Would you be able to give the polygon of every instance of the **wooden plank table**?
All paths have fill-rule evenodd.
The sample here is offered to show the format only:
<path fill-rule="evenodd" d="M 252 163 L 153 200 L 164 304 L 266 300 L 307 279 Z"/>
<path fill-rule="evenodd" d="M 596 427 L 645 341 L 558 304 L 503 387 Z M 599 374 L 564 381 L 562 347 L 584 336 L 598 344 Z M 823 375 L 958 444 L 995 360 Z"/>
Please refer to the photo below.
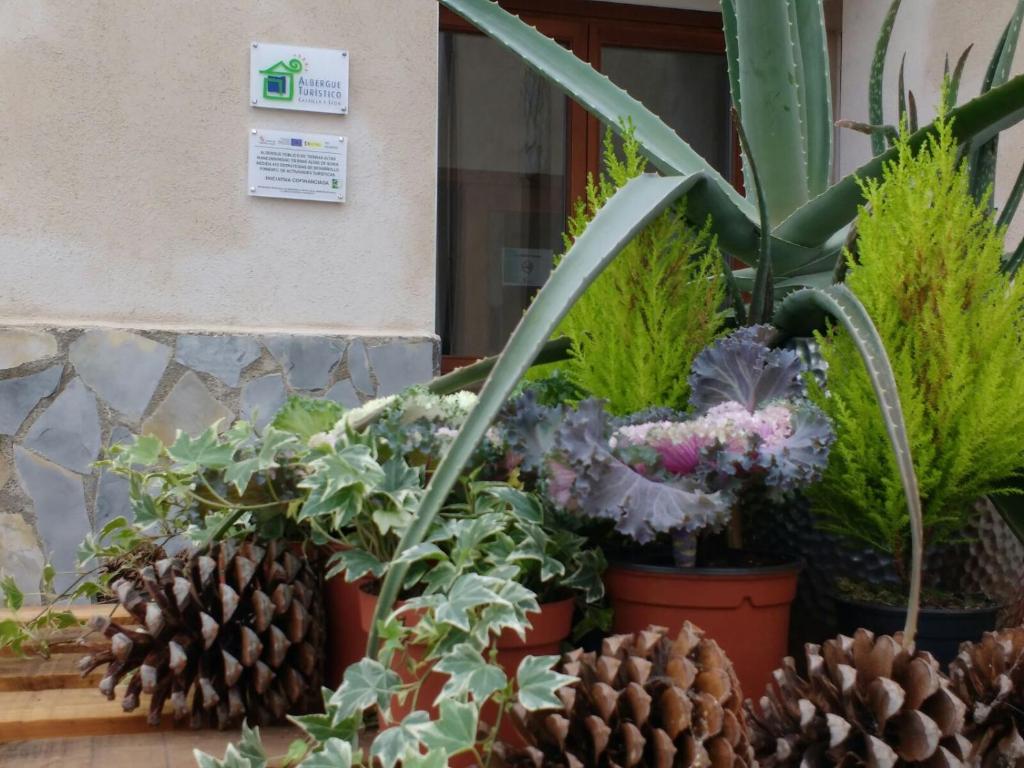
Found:
<path fill-rule="evenodd" d="M 121 691 L 113 702 L 106 699 L 96 688 L 102 673 L 98 670 L 83 679 L 76 667 L 81 656 L 102 647 L 103 639 L 94 633 L 82 643 L 68 642 L 53 646 L 50 658 L 0 656 L 0 766 L 82 768 L 190 768 L 196 765 L 191 750 L 197 748 L 220 757 L 229 743 L 238 739 L 239 731 L 192 730 L 185 724 L 176 727 L 169 713 L 158 728 L 147 725 L 145 706 L 126 714 L 120 705 Z M 298 728 L 285 726 L 260 729 L 270 755 L 284 755 L 290 742 L 300 736 Z M 111 606 L 89 606 L 74 610 L 81 619 L 110 614 Z M 84 634 L 82 630 L 63 631 L 61 638 L 69 642 Z M 126 623 L 133 621 L 122 612 L 115 618 Z M 0 612 L 0 619 L 7 618 L 6 612 Z"/>

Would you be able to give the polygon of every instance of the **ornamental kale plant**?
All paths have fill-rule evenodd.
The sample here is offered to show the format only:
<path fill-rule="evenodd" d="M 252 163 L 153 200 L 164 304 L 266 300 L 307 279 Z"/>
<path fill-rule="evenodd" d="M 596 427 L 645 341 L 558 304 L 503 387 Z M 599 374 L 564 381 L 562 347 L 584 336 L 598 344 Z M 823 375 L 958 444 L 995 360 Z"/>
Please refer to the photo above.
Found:
<path fill-rule="evenodd" d="M 695 359 L 691 376 L 693 416 L 630 419 L 616 425 L 598 400 L 588 400 L 572 411 L 559 412 L 528 402 L 521 404 L 509 431 L 511 443 L 525 453 L 524 465 L 542 464 L 548 494 L 556 504 L 589 517 L 613 520 L 616 530 L 642 545 L 652 542 L 658 534 L 672 533 L 678 565 L 694 565 L 696 534 L 723 529 L 746 493 L 760 493 L 776 500 L 821 478 L 834 436 L 825 413 L 804 398 L 801 363 L 795 352 L 767 347 L 768 328 L 756 326 L 745 328 L 707 348 Z M 531 418 L 541 425 L 526 430 Z M 543 451 L 543 462 L 536 459 L 537 450 Z"/>
<path fill-rule="evenodd" d="M 975 500 L 1010 486 L 1024 471 L 1024 410 L 1018 407 L 1024 395 L 1024 282 L 1000 272 L 1004 233 L 984 203 L 978 204 L 971 195 L 969 170 L 960 162 L 951 120 L 939 120 L 936 134 L 915 151 L 904 134 L 881 180 L 861 184 L 867 202 L 858 216 L 859 243 L 857 259 L 849 257 L 847 281 L 874 319 L 892 362 L 920 484 L 927 544 L 956 539 L 971 517 Z M 909 520 L 894 458 L 885 446 L 885 426 L 875 407 L 871 384 L 855 361 L 857 354 L 853 340 L 837 330 L 821 338 L 823 355 L 830 365 L 829 392 L 812 391 L 813 398 L 835 421 L 839 437 L 823 482 L 810 493 L 822 527 L 892 555 L 904 570 L 909 556 Z"/>

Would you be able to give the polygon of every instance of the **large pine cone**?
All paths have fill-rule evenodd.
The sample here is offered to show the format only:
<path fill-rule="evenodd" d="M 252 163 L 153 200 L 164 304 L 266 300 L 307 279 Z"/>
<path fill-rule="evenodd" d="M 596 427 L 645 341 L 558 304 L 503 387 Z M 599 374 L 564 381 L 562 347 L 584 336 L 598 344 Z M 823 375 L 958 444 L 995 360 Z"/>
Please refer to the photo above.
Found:
<path fill-rule="evenodd" d="M 1024 768 L 1024 627 L 984 634 L 981 641 L 974 643 L 964 643 L 957 658 L 951 662 L 949 672 L 952 688 L 968 705 L 967 734 L 973 743 L 972 762 L 987 768 Z"/>
<path fill-rule="evenodd" d="M 131 673 L 123 698 L 124 711 L 137 709 L 142 692 L 150 695 L 149 722 L 158 725 L 165 703 L 170 697 L 176 721 L 190 718 L 193 727 L 235 727 L 246 715 L 252 723 L 274 722 L 291 712 L 308 711 L 319 706 L 324 630 L 317 575 L 307 562 L 275 541 L 262 546 L 251 541 L 237 545 L 221 541 L 205 553 L 164 559 L 139 570 L 135 578 L 118 580 L 114 585 L 122 606 L 140 622 L 140 627 L 124 626 L 101 618 L 95 627 L 111 638 L 111 650 L 81 659 L 83 675 L 106 663 L 109 667 L 98 688 L 109 699 L 115 698 L 115 685 Z"/>
<path fill-rule="evenodd" d="M 534 768 L 631 768 L 635 766 L 741 768 L 754 765 L 742 708 L 742 694 L 730 661 L 715 641 L 704 639 L 702 631 L 687 622 L 673 641 L 664 627 L 650 627 L 644 632 L 606 637 L 600 654 L 573 651 L 565 656 L 558 669 L 581 680 L 558 691 L 564 707 L 561 711 L 529 713 L 519 707 L 513 708 L 513 718 L 530 746 L 506 757 L 506 764 Z"/>
<path fill-rule="evenodd" d="M 842 636 L 819 645 L 807 644 L 808 679 L 799 676 L 791 657 L 774 674 L 776 686 L 770 685 L 757 710 L 746 702 L 751 736 L 760 766 L 875 766 L 885 768 L 925 763 L 929 766 L 960 766 L 971 748 L 963 734 L 965 705 L 950 689 L 949 681 L 940 674 L 938 662 L 926 652 L 910 653 L 903 648 L 898 637 L 878 636 L 862 629 L 853 638 Z"/>

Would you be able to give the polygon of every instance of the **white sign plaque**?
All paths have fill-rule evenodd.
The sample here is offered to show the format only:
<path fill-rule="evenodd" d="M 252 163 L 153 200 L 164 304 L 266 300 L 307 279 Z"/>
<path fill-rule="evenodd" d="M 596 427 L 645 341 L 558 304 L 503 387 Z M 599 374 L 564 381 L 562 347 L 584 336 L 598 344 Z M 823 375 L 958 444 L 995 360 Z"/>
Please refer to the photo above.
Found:
<path fill-rule="evenodd" d="M 348 114 L 349 57 L 347 51 L 253 42 L 251 46 L 250 65 L 251 105 L 259 107 L 339 114 Z"/>
<path fill-rule="evenodd" d="M 553 251 L 549 249 L 506 247 L 502 249 L 502 280 L 504 286 L 542 287 L 550 275 L 553 267 Z"/>
<path fill-rule="evenodd" d="M 250 135 L 248 179 L 250 195 L 337 203 L 344 202 L 347 159 L 347 142 L 343 136 L 253 129 Z"/>

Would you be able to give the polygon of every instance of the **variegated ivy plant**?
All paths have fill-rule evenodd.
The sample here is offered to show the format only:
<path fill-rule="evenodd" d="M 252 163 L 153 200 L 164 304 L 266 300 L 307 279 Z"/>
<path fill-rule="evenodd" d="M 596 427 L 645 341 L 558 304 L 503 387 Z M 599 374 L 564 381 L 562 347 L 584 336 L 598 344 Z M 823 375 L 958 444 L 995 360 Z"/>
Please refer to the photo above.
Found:
<path fill-rule="evenodd" d="M 385 617 L 379 630 L 384 643 L 377 659 L 365 658 L 348 668 L 337 691 L 324 690 L 325 713 L 289 718 L 306 732 L 306 739 L 295 742 L 285 756 L 273 760 L 275 765 L 342 768 L 379 765 L 385 768 L 443 767 L 455 756 L 470 755 L 478 766 L 491 766 L 499 725 L 507 709 L 516 703 L 529 711 L 559 707 L 556 690 L 576 679 L 552 670 L 558 656 L 525 656 L 512 678 L 495 662 L 490 646 L 495 637 L 508 629 L 522 636 L 528 626 L 528 615 L 538 609 L 536 594 L 513 580 L 464 572 L 450 581 L 444 594 L 436 592 L 411 599 Z M 264 768 L 271 763 L 257 731 L 244 728 L 240 743 L 228 747 L 223 760 L 195 751 L 200 768 Z M 390 721 L 392 704 L 400 699 L 412 710 L 395 726 L 377 733 L 365 751 L 360 740 L 365 714 L 373 709 Z M 403 679 L 394 669 L 394 661 L 410 644 L 422 647 L 421 669 Z M 421 694 L 428 670 L 448 678 L 434 701 L 424 701 Z M 487 703 L 493 704 L 493 722 L 483 723 L 480 712 Z M 416 621 L 403 621 L 405 613 L 416 615 Z"/>

